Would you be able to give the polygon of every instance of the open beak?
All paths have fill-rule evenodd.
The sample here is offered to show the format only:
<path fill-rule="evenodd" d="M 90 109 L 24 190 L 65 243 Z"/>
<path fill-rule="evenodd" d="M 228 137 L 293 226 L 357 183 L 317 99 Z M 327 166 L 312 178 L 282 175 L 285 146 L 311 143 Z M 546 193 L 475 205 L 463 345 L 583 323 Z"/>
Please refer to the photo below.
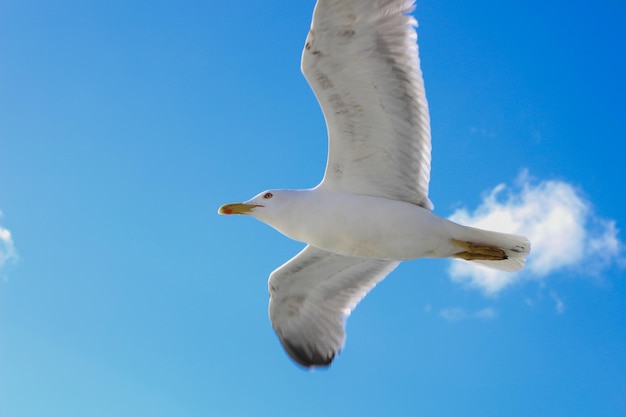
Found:
<path fill-rule="evenodd" d="M 226 204 L 222 206 L 218 209 L 218 214 L 231 215 L 235 214 L 240 215 L 246 215 L 250 213 L 257 207 L 263 207 L 263 205 L 259 205 L 243 203 L 233 203 L 231 204 Z"/>

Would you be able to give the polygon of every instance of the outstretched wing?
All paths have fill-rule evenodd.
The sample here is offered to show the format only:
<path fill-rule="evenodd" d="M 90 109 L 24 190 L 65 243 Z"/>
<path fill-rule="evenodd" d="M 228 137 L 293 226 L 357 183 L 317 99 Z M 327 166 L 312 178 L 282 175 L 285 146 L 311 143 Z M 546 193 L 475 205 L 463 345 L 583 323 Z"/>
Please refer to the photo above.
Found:
<path fill-rule="evenodd" d="M 269 315 L 273 326 L 284 348 L 294 361 L 305 367 L 328 366 L 342 347 L 345 339 L 344 322 L 358 302 L 381 280 L 397 266 L 399 262 L 343 256 L 310 246 L 308 246 L 297 255 L 272 273 L 268 282 L 270 296 Z"/>
<path fill-rule="evenodd" d="M 329 141 L 328 159 L 324 178 L 320 186 L 340 191 L 383 197 L 410 202 L 432 209 L 428 194 L 430 174 L 431 146 L 429 114 L 419 62 L 415 19 L 410 14 L 414 5 L 414 0 L 318 0 L 302 57 L 302 69 L 322 108 L 327 125 Z"/>

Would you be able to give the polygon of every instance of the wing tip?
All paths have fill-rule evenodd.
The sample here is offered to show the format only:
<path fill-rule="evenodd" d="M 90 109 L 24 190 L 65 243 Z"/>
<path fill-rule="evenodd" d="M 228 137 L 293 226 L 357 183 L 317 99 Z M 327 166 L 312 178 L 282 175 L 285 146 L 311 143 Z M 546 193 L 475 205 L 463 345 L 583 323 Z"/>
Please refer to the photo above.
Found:
<path fill-rule="evenodd" d="M 335 357 L 335 353 L 333 351 L 330 355 L 326 355 L 316 350 L 291 343 L 289 340 L 280 338 L 284 349 L 293 361 L 299 365 L 307 369 L 320 368 L 325 368 L 329 367 Z"/>

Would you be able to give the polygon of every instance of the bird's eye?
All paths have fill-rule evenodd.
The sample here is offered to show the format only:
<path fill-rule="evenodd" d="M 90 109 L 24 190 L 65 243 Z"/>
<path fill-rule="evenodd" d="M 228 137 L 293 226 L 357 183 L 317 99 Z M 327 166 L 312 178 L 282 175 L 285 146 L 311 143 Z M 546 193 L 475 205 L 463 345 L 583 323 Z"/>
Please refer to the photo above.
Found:
<path fill-rule="evenodd" d="M 271 199 L 273 196 L 274 195 L 270 192 L 266 192 L 268 193 L 264 194 L 263 198 L 266 199 Z"/>

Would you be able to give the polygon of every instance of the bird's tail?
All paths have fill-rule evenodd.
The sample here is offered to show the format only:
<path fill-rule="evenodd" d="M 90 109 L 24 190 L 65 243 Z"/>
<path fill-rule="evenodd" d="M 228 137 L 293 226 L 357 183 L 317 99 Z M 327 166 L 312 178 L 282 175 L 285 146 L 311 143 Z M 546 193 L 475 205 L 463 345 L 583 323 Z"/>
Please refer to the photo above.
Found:
<path fill-rule="evenodd" d="M 466 260 L 499 270 L 511 272 L 516 271 L 522 268 L 530 251 L 530 242 L 526 237 L 510 234 L 495 232 L 466 226 L 462 226 L 462 228 L 450 242 L 459 250 L 453 254 L 452 257 Z"/>

